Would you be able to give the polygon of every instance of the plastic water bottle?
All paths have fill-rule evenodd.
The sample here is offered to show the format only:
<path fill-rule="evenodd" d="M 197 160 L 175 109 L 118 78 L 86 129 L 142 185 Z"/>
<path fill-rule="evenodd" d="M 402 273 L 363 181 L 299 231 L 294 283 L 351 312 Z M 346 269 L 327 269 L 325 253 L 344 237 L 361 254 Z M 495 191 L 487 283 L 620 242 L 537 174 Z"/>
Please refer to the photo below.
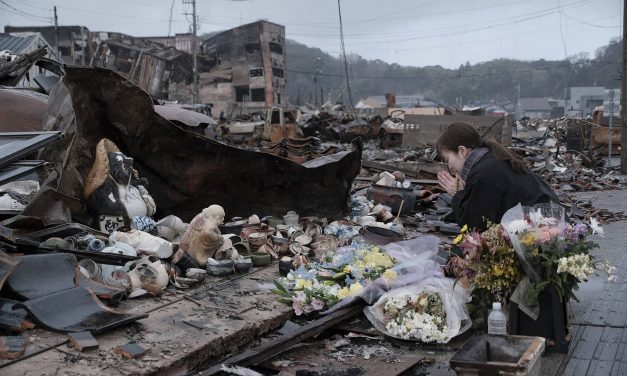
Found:
<path fill-rule="evenodd" d="M 497 335 L 507 335 L 507 318 L 502 310 L 500 302 L 494 302 L 492 306 L 492 310 L 488 317 L 488 334 Z"/>

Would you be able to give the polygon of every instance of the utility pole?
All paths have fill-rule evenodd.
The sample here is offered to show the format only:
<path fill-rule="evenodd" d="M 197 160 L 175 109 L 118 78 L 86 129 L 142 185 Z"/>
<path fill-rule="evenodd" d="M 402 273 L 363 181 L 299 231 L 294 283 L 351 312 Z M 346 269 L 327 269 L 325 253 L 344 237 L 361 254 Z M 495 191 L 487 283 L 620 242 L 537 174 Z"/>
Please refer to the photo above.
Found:
<path fill-rule="evenodd" d="M 54 6 L 54 15 L 55 33 L 55 37 L 56 49 L 57 57 L 58 61 L 61 61 L 61 58 L 59 54 L 59 38 L 58 25 L 57 8 L 58 7 Z"/>
<path fill-rule="evenodd" d="M 197 41 L 197 25 L 196 4 L 196 0 L 183 0 L 184 4 L 192 4 L 192 15 L 193 19 L 192 26 L 192 48 L 193 70 L 193 103 L 195 104 L 199 101 L 198 86 L 198 80 L 197 57 L 197 48 L 198 50 Z"/>
<path fill-rule="evenodd" d="M 81 25 L 81 65 L 85 65 L 85 54 L 86 38 L 83 25 L 82 27 Z"/>
<path fill-rule="evenodd" d="M 314 90 L 313 94 L 314 98 L 314 107 L 318 109 L 318 81 L 320 70 L 320 66 L 322 59 L 318 57 L 314 59 L 315 66 L 313 82 L 314 80 Z M 319 104 L 322 105 L 322 103 Z"/>
<path fill-rule="evenodd" d="M 622 72 L 621 105 L 622 103 L 621 114 L 622 119 L 621 132 L 621 174 L 627 174 L 627 41 L 627 7 L 623 2 L 623 34 L 622 43 L 623 45 Z"/>
<path fill-rule="evenodd" d="M 520 110 L 519 106 L 520 98 L 520 84 L 519 82 L 517 86 L 517 90 L 516 107 L 515 105 L 516 111 L 515 116 L 515 120 L 519 120 L 519 114 Z"/>
<path fill-rule="evenodd" d="M 609 119 L 608 142 L 608 154 L 607 167 L 611 167 L 612 149 L 612 131 L 613 125 L 614 103 L 614 96 L 615 92 L 613 88 L 609 92 Z"/>
<path fill-rule="evenodd" d="M 463 80 L 462 71 L 463 73 L 461 65 L 460 68 L 460 72 L 459 91 L 459 109 L 462 110 L 463 110 L 462 90 L 462 78 Z"/>
<path fill-rule="evenodd" d="M 196 4 L 196 0 L 192 0 L 193 12 L 193 44 L 192 49 L 193 47 L 193 78 L 194 104 L 198 103 L 198 78 L 197 57 L 197 51 L 198 47 L 197 38 L 197 25 Z"/>

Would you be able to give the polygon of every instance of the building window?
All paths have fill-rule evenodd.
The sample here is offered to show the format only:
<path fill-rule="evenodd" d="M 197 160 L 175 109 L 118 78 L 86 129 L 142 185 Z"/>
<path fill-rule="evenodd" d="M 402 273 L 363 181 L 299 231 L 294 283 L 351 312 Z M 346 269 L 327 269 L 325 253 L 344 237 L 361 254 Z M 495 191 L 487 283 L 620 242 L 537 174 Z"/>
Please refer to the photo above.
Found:
<path fill-rule="evenodd" d="M 249 87 L 247 86 L 241 86 L 239 87 L 235 87 L 236 102 L 249 102 L 250 100 L 250 96 Z"/>
<path fill-rule="evenodd" d="M 270 42 L 269 45 L 270 52 L 272 52 L 283 55 L 283 46 L 280 44 L 272 42 Z"/>
<path fill-rule="evenodd" d="M 273 67 L 272 70 L 273 76 L 275 77 L 284 78 L 284 70 L 280 68 Z"/>
<path fill-rule="evenodd" d="M 251 96 L 251 101 L 254 102 L 265 102 L 265 89 L 263 88 L 259 88 L 261 89 L 252 89 L 250 90 Z"/>
<path fill-rule="evenodd" d="M 586 107 L 593 108 L 593 107 L 602 106 L 603 104 L 603 100 L 588 100 L 586 104 Z"/>
<path fill-rule="evenodd" d="M 280 106 L 281 102 L 281 94 L 278 94 L 277 92 L 277 102 Z"/>
<path fill-rule="evenodd" d="M 254 77 L 262 77 L 263 75 L 263 68 L 253 68 L 249 70 L 249 75 L 251 78 Z"/>
<path fill-rule="evenodd" d="M 260 51 L 260 44 L 258 43 L 246 43 L 245 46 L 246 53 L 256 53 Z"/>

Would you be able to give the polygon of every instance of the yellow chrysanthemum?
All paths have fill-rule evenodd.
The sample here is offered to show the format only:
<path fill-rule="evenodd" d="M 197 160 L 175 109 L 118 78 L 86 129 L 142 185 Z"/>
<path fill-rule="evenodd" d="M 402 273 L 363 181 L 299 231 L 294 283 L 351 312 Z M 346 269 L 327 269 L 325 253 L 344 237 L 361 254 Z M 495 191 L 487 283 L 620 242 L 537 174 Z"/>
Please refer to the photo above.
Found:
<path fill-rule="evenodd" d="M 341 300 L 349 296 L 350 291 L 349 290 L 347 287 L 343 287 L 343 288 L 339 290 L 337 294 L 336 293 L 337 298 Z"/>
<path fill-rule="evenodd" d="M 533 245 L 536 241 L 536 233 L 534 232 L 526 232 L 528 233 L 524 234 L 520 240 L 521 244 L 528 246 Z"/>
<path fill-rule="evenodd" d="M 348 265 L 344 267 L 342 271 L 344 273 L 349 274 L 351 271 L 351 267 Z"/>
<path fill-rule="evenodd" d="M 358 282 L 357 282 L 353 284 L 352 284 L 349 289 L 349 295 L 353 296 L 358 294 L 363 290 L 363 286 Z"/>
<path fill-rule="evenodd" d="M 373 252 L 371 251 L 364 256 L 364 262 L 372 266 L 378 266 L 386 268 L 392 267 L 394 264 L 390 256 L 386 254 L 378 252 Z"/>
<path fill-rule="evenodd" d="M 397 278 L 397 273 L 392 269 L 387 269 L 382 275 L 382 277 L 389 280 L 393 280 Z"/>
<path fill-rule="evenodd" d="M 308 289 L 312 288 L 312 282 L 308 280 L 301 279 L 297 279 L 296 283 L 295 284 L 295 289 Z"/>

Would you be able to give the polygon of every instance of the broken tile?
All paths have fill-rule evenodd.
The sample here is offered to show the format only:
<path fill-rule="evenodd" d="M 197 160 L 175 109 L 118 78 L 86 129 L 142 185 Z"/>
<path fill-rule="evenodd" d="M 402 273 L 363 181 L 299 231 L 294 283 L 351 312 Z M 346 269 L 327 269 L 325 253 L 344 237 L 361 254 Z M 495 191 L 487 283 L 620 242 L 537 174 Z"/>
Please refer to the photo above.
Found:
<path fill-rule="evenodd" d="M 68 334 L 68 337 L 70 345 L 80 352 L 95 350 L 99 348 L 99 343 L 88 330 L 83 332 L 79 332 L 73 333 Z"/>
<path fill-rule="evenodd" d="M 0 359 L 14 359 L 19 357 L 23 355 L 25 351 L 26 347 L 28 343 L 28 337 L 22 336 L 2 336 L 0 339 Z"/>
<path fill-rule="evenodd" d="M 129 359 L 135 359 L 140 357 L 147 353 L 150 350 L 145 345 L 137 343 L 130 343 L 117 347 L 113 349 L 114 353 L 115 353 Z"/>

